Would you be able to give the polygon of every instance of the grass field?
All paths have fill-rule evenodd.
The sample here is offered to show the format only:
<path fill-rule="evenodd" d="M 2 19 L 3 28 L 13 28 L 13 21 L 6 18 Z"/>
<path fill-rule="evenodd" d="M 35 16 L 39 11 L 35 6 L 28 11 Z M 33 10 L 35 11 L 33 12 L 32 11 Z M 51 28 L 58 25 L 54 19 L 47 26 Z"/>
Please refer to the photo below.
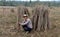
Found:
<path fill-rule="evenodd" d="M 52 7 L 54 8 L 50 9 L 49 17 L 50 21 L 50 29 L 48 31 L 42 32 L 33 32 L 29 34 L 26 33 L 22 31 L 19 32 L 15 31 L 12 30 L 16 24 L 16 21 L 17 19 L 15 14 L 17 13 L 11 13 L 6 16 L 2 14 L 0 14 L 0 37 L 60 37 L 60 7 Z M 0 11 L 0 13 L 1 13 L 1 12 Z"/>

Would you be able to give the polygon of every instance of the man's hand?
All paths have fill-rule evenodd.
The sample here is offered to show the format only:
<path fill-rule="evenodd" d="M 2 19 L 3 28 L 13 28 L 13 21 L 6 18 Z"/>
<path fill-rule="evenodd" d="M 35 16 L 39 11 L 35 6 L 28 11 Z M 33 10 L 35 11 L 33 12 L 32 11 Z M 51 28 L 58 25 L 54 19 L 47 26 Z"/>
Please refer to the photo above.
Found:
<path fill-rule="evenodd" d="M 20 24 L 20 22 L 17 23 Z"/>

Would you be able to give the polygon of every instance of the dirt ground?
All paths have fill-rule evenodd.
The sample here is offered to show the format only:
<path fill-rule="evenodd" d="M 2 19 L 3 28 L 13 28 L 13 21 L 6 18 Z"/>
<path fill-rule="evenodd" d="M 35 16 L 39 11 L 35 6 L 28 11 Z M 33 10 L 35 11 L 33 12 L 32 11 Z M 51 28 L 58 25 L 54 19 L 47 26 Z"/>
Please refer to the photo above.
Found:
<path fill-rule="evenodd" d="M 16 24 L 17 18 L 16 17 L 16 13 L 10 13 L 10 14 L 6 16 L 2 14 L 0 14 L 0 37 L 60 37 L 60 7 L 52 7 L 54 8 L 50 9 L 49 17 L 50 21 L 50 29 L 48 31 L 42 32 L 33 32 L 28 34 L 23 31 L 17 32 L 17 30 L 13 31 L 15 30 L 13 30 Z M 0 13 L 1 13 L 1 12 L 0 11 Z"/>

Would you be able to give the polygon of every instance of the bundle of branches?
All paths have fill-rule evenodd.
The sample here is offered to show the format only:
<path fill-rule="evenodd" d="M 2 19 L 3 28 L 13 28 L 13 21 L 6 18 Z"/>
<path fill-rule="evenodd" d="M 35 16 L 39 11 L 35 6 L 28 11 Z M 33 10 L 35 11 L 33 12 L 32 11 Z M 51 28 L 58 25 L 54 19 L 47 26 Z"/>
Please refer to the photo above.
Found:
<path fill-rule="evenodd" d="M 30 7 L 32 9 L 31 12 L 32 13 L 31 16 L 29 10 L 29 8 L 25 7 L 19 7 L 18 10 L 18 18 L 17 16 L 18 20 L 17 18 L 18 21 L 17 22 L 21 21 L 22 19 L 23 14 L 27 14 L 30 15 L 31 20 L 32 20 L 33 28 L 33 30 L 37 31 L 35 30 L 40 31 L 44 31 L 45 29 L 49 29 L 49 19 L 48 15 L 49 17 L 49 12 L 48 7 L 44 6 L 37 6 L 32 8 Z"/>
<path fill-rule="evenodd" d="M 33 16 L 32 14 L 33 18 L 32 16 L 33 29 L 39 31 L 44 31 L 45 29 L 49 29 L 49 16 L 48 18 L 49 14 L 48 11 L 49 13 L 48 7 L 42 6 L 36 6 L 33 10 Z"/>
<path fill-rule="evenodd" d="M 19 30 L 23 29 L 22 28 L 20 25 L 19 23 L 18 25 L 18 23 L 23 21 L 23 16 L 24 14 L 28 14 L 30 17 L 28 9 L 24 6 L 19 6 L 18 8 L 17 19 L 18 29 Z"/>

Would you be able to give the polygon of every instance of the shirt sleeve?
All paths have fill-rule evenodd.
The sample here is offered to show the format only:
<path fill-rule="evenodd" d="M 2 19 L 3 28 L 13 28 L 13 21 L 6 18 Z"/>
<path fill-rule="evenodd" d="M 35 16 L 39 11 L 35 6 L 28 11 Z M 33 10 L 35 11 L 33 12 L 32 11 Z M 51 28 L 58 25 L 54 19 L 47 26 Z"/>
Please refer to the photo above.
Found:
<path fill-rule="evenodd" d="M 28 20 L 25 22 L 21 23 L 21 25 L 25 25 L 30 22 L 28 21 L 30 20 Z"/>

